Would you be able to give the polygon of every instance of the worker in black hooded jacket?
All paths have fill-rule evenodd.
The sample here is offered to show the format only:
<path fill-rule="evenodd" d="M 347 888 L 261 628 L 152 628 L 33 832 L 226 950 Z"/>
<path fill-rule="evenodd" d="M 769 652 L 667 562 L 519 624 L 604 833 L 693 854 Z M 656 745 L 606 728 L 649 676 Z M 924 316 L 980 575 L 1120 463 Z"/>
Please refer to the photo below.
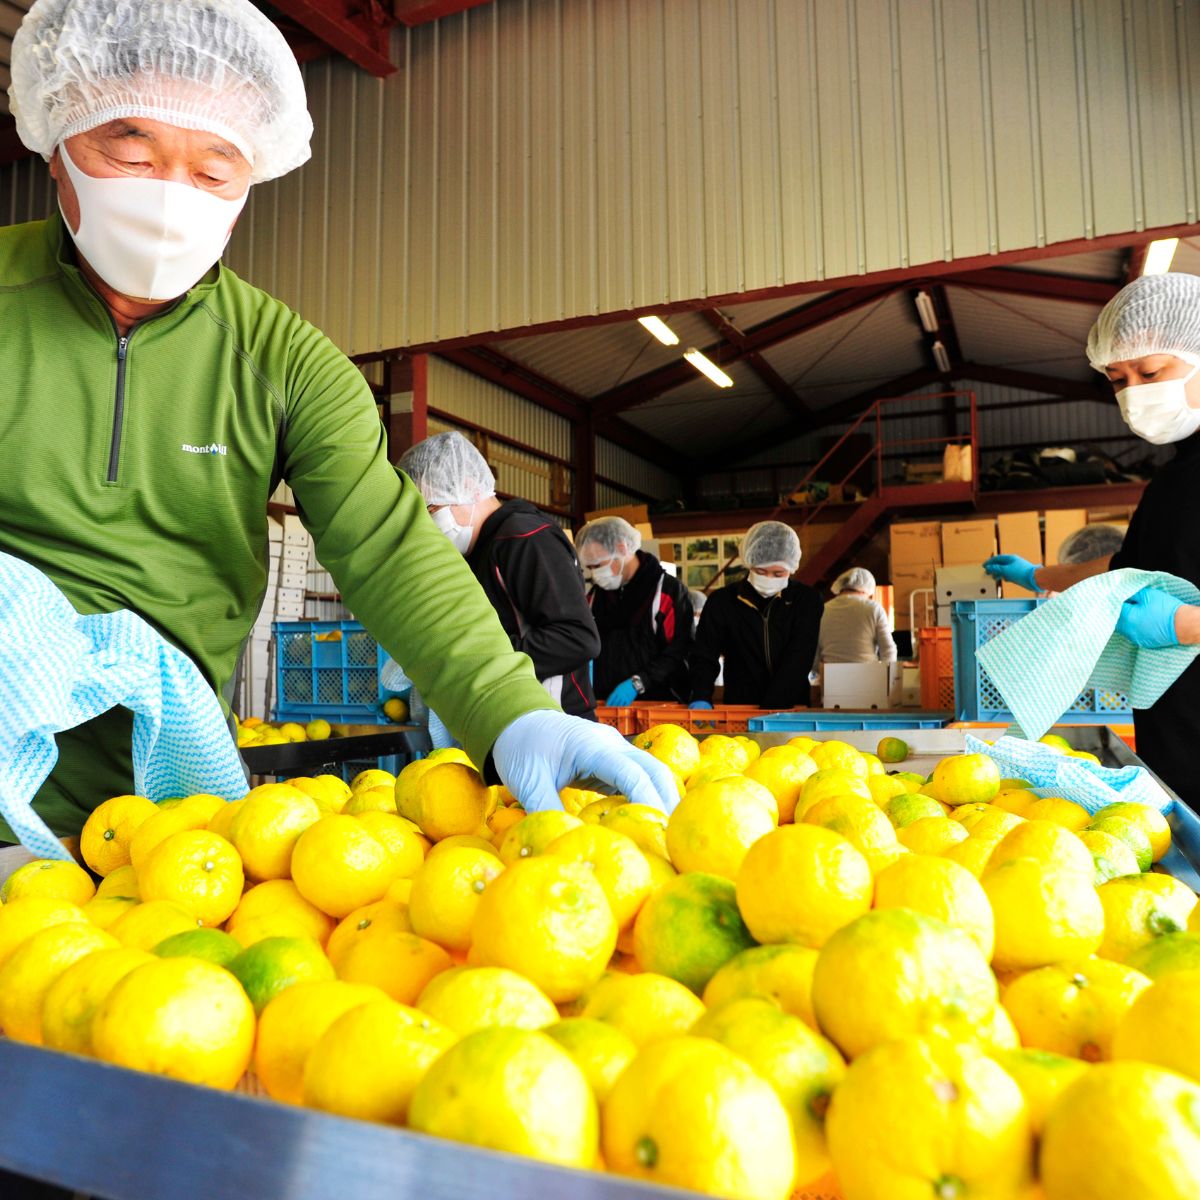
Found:
<path fill-rule="evenodd" d="M 592 587 L 589 600 L 601 640 L 601 651 L 594 665 L 594 690 L 611 706 L 625 706 L 639 699 L 686 703 L 689 686 L 686 662 L 693 638 L 693 611 L 689 593 L 679 580 L 665 572 L 657 557 L 641 549 L 641 536 L 627 521 L 618 517 L 600 517 L 584 526 L 575 539 L 579 558 Z"/>
<path fill-rule="evenodd" d="M 824 602 L 814 588 L 790 579 L 799 566 L 801 551 L 798 537 L 792 527 L 774 520 L 754 524 L 743 538 L 740 555 L 748 570 L 748 578 L 712 592 L 703 610 L 690 658 L 691 708 L 711 708 L 715 682 L 724 658 L 724 702 L 776 709 L 809 705 L 810 695 L 809 677 L 816 655 Z"/>
<path fill-rule="evenodd" d="M 600 638 L 587 601 L 581 570 L 568 537 L 554 520 L 525 500 L 499 501 L 495 495 L 495 477 L 476 447 L 460 433 L 448 432 L 432 436 L 407 451 L 398 464 L 420 490 L 435 522 L 465 557 L 496 611 L 515 649 L 529 655 L 539 681 L 568 714 L 594 719 L 595 701 L 589 677 L 589 663 L 600 651 Z"/>

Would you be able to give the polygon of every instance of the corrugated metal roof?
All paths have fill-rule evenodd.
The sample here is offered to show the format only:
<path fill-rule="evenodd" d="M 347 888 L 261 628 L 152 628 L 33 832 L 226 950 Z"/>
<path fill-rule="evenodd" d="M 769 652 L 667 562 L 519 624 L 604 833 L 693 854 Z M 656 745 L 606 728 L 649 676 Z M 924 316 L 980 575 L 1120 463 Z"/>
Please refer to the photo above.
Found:
<path fill-rule="evenodd" d="M 1035 260 L 1021 265 L 1021 269 L 1035 272 L 1064 275 L 1079 278 L 1109 280 L 1121 277 L 1127 251 L 1117 250 L 1102 250 L 1053 258 Z"/>

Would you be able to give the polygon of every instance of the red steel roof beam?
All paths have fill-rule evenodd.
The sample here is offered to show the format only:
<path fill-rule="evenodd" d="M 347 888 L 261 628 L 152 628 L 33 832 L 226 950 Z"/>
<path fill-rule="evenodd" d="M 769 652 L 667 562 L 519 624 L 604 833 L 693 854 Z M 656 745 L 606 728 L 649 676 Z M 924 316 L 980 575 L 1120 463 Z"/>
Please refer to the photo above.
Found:
<path fill-rule="evenodd" d="M 274 7 L 283 15 L 298 24 L 358 66 L 379 78 L 387 77 L 398 69 L 389 57 L 389 31 L 395 21 L 376 0 L 369 0 L 360 7 L 343 0 L 272 0 Z"/>
<path fill-rule="evenodd" d="M 425 24 L 491 2 L 491 0 L 393 0 L 392 6 L 395 17 L 402 23 L 410 27 Z"/>

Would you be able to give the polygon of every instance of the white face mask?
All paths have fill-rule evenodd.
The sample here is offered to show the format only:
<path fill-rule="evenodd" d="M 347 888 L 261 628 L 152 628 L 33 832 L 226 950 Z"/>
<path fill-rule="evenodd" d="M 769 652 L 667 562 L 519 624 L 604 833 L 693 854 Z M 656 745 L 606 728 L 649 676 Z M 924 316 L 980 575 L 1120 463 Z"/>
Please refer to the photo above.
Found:
<path fill-rule="evenodd" d="M 763 598 L 771 598 L 781 593 L 791 581 L 787 576 L 781 577 L 765 576 L 751 570 L 748 576 L 748 580 L 752 588 Z"/>
<path fill-rule="evenodd" d="M 78 250 L 105 283 L 123 296 L 150 301 L 172 300 L 188 292 L 220 258 L 250 191 L 235 200 L 226 200 L 179 182 L 140 178 L 93 178 L 74 165 L 64 144 L 58 148 L 79 202 L 80 227 L 72 236 Z"/>
<path fill-rule="evenodd" d="M 468 553 L 473 535 L 473 521 L 475 506 L 472 504 L 470 521 L 465 525 L 458 524 L 451 507 L 447 505 L 437 510 L 431 517 L 438 528 L 450 541 L 453 546 L 464 556 Z"/>
<path fill-rule="evenodd" d="M 614 569 L 611 564 L 589 570 L 590 581 L 596 586 L 607 591 L 620 589 L 622 582 L 622 571 Z"/>
<path fill-rule="evenodd" d="M 1200 430 L 1200 410 L 1189 406 L 1185 388 L 1186 383 L 1200 371 L 1200 365 L 1193 365 L 1191 371 L 1184 378 L 1159 381 L 1127 387 L 1118 392 L 1116 397 L 1124 420 L 1134 433 L 1156 446 L 1179 442 Z"/>

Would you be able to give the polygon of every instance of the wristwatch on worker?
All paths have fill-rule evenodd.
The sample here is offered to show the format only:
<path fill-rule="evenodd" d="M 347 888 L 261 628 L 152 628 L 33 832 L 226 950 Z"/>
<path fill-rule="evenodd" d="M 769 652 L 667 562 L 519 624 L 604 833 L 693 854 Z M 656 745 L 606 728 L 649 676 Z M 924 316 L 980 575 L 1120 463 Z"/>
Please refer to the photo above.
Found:
<path fill-rule="evenodd" d="M 645 686 L 644 682 L 640 676 L 635 674 L 629 678 L 639 696 L 645 693 Z"/>

